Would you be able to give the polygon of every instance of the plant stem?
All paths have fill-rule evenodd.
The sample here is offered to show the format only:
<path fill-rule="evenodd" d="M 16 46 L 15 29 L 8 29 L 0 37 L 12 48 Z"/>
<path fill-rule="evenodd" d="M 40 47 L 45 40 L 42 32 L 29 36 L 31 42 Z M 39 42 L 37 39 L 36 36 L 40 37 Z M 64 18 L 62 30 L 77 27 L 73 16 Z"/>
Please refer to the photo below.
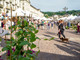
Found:
<path fill-rule="evenodd" d="M 11 47 L 12 45 L 12 6 L 11 9 L 11 38 L 10 36 L 11 42 Z M 10 52 L 10 60 L 11 60 L 11 56 L 12 54 Z"/>

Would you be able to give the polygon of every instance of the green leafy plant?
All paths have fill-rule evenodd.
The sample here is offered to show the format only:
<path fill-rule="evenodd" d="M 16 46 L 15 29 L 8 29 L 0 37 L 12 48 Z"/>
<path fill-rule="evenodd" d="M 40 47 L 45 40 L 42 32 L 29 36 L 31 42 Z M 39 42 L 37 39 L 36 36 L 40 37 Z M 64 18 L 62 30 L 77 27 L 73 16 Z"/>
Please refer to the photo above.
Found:
<path fill-rule="evenodd" d="M 69 27 L 67 26 L 64 28 L 69 29 Z"/>
<path fill-rule="evenodd" d="M 0 40 L 1 42 L 1 38 L 0 36 Z"/>
<path fill-rule="evenodd" d="M 44 40 L 48 40 L 46 37 Z"/>
<path fill-rule="evenodd" d="M 36 52 L 33 51 L 34 48 L 36 48 L 36 45 L 33 43 L 37 40 L 35 39 L 40 39 L 35 35 L 38 33 L 38 29 L 37 31 L 36 28 L 33 27 L 33 24 L 29 25 L 29 23 L 25 20 L 20 20 L 16 23 L 18 24 L 14 26 L 12 26 L 12 32 L 16 31 L 16 28 L 18 27 L 17 31 L 15 34 L 16 38 L 17 37 L 15 40 L 12 36 L 10 40 L 11 41 L 6 41 L 7 46 L 3 48 L 3 51 L 7 51 L 8 52 L 7 56 L 8 54 L 8 59 L 11 60 L 35 60 L 36 57 L 40 51 Z M 24 48 L 25 44 L 27 46 L 25 48 L 27 48 L 25 51 Z M 11 30 L 11 27 L 10 28 Z"/>
<path fill-rule="evenodd" d="M 50 41 L 55 39 L 55 37 L 51 37 L 50 39 L 45 38 L 44 40 L 49 40 Z"/>
<path fill-rule="evenodd" d="M 53 37 L 51 38 L 50 39 L 50 40 L 54 40 L 54 37 Z"/>
<path fill-rule="evenodd" d="M 72 26 L 73 30 L 77 30 L 77 26 L 73 25 L 75 26 Z"/>

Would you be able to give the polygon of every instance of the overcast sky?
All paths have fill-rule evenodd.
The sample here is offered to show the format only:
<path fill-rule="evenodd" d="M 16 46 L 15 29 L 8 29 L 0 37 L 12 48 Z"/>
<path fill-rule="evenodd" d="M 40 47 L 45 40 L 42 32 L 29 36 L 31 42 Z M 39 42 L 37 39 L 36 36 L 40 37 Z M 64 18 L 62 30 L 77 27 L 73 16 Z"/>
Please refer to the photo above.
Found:
<path fill-rule="evenodd" d="M 31 0 L 31 4 L 37 8 L 42 10 L 40 11 L 51 11 L 55 12 L 58 11 L 62 11 L 65 6 L 68 7 L 68 10 L 80 10 L 80 0 Z"/>

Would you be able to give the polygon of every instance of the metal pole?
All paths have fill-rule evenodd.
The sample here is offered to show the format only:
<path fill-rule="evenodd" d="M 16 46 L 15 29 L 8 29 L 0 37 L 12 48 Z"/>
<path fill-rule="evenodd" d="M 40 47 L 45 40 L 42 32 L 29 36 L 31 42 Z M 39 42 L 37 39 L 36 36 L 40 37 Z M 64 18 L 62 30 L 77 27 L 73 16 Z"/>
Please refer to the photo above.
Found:
<path fill-rule="evenodd" d="M 12 8 L 11 6 L 11 33 L 10 40 L 11 38 L 12 39 Z M 10 52 L 10 60 L 11 60 L 11 56 L 12 54 Z M 12 40 L 11 40 L 11 42 L 12 44 Z"/>
<path fill-rule="evenodd" d="M 12 37 L 12 6 L 11 8 L 11 39 Z"/>

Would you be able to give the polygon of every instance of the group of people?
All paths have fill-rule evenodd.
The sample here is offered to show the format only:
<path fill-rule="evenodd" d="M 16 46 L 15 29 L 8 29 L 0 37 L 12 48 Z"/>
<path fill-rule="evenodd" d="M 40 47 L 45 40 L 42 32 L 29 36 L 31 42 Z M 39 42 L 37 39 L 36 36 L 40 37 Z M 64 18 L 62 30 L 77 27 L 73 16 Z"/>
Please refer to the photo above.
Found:
<path fill-rule="evenodd" d="M 44 29 L 42 30 L 46 29 L 46 31 L 49 31 L 51 27 L 53 29 L 55 26 L 56 24 L 58 27 L 59 32 L 58 30 L 58 33 L 60 39 L 61 35 L 65 38 L 64 31 L 66 26 L 71 27 L 71 23 L 68 21 L 69 22 L 65 22 L 62 20 L 57 21 L 59 22 L 53 21 L 51 21 L 47 20 L 49 21 L 41 20 L 31 20 L 31 23 L 34 23 L 34 27 L 39 30 L 40 29 Z M 11 25 L 11 20 L 8 16 L 7 14 L 3 13 L 1 17 L 3 18 L 0 20 L 0 27 L 4 29 L 8 30 L 8 29 Z M 16 25 L 18 20 L 16 17 L 12 17 L 12 25 Z M 77 26 L 77 32 L 80 33 L 80 23 L 78 23 Z M 30 23 L 29 19 L 24 18 L 24 19 Z M 6 28 L 5 29 L 5 27 L 6 27 Z"/>
<path fill-rule="evenodd" d="M 54 21 L 50 21 L 40 20 L 34 20 L 34 22 L 33 22 L 35 26 L 36 29 L 40 29 L 40 28 L 44 30 L 45 29 L 49 30 L 51 26 L 52 30 L 54 26 Z"/>
<path fill-rule="evenodd" d="M 8 16 L 7 14 L 2 14 L 1 18 L 2 18 L 0 21 L 0 27 L 4 29 L 8 30 L 8 29 L 11 25 L 11 20 Z M 12 19 L 12 25 L 15 25 L 17 20 L 14 16 Z"/>

